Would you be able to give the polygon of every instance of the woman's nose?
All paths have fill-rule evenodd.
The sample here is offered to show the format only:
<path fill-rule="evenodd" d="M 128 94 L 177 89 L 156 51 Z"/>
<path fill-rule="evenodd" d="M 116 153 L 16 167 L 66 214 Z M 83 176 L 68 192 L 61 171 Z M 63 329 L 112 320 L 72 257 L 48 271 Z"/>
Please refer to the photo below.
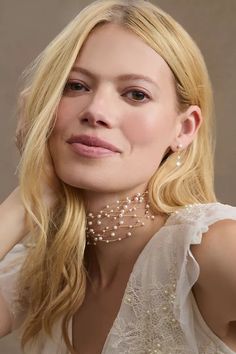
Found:
<path fill-rule="evenodd" d="M 112 128 L 116 122 L 115 115 L 116 110 L 114 106 L 115 105 L 112 93 L 104 90 L 100 90 L 95 93 L 89 97 L 89 101 L 83 112 L 80 117 L 81 123 L 89 125 L 93 127 L 101 127 Z"/>

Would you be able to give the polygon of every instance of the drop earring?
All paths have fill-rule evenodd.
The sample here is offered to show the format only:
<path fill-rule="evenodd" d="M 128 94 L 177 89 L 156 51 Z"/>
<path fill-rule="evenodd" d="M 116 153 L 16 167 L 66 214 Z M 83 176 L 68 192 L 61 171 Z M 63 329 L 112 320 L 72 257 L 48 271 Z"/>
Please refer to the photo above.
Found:
<path fill-rule="evenodd" d="M 181 144 L 179 144 L 177 145 L 178 153 L 176 164 L 176 167 L 180 167 L 182 163 L 181 160 L 181 156 L 180 152 L 183 147 L 183 145 Z"/>

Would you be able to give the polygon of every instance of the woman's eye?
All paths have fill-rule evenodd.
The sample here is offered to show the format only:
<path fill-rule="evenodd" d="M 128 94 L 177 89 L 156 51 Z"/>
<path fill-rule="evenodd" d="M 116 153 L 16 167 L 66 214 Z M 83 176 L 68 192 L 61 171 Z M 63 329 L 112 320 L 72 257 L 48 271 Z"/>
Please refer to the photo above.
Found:
<path fill-rule="evenodd" d="M 145 100 L 145 99 L 149 99 L 150 97 L 145 93 L 141 91 L 137 90 L 132 90 L 125 94 L 127 97 L 135 101 L 141 101 L 141 102 Z"/>
<path fill-rule="evenodd" d="M 73 91 L 79 92 L 88 91 L 88 90 L 82 83 L 78 82 L 71 81 L 70 83 L 70 81 L 66 83 L 64 90 L 64 92 L 68 92 Z"/>

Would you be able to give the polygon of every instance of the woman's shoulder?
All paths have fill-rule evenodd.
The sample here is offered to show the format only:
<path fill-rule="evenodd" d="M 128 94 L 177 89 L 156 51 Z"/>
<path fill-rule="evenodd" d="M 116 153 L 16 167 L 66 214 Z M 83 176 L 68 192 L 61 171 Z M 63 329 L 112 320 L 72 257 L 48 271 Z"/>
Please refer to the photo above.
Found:
<path fill-rule="evenodd" d="M 212 271 L 216 271 L 220 265 L 221 272 L 225 266 L 230 265 L 230 261 L 232 266 L 231 271 L 234 269 L 236 246 L 236 207 L 219 203 L 213 203 L 211 204 L 196 205 L 193 209 L 197 210 L 197 212 L 193 211 L 193 214 L 190 218 L 190 222 L 197 224 L 202 225 L 202 235 L 201 242 L 194 245 L 192 249 L 193 253 L 199 264 L 208 269 L 212 268 Z M 181 215 L 184 221 L 189 221 L 188 216 Z M 197 218 L 195 220 L 193 215 Z"/>
<path fill-rule="evenodd" d="M 235 305 L 236 291 L 236 276 L 235 265 L 236 243 L 236 219 L 235 212 L 236 208 L 231 207 L 228 212 L 224 213 L 224 207 L 222 218 L 218 218 L 210 225 L 208 229 L 203 235 L 201 243 L 197 244 L 191 246 L 191 251 L 199 266 L 200 272 L 196 283 L 194 287 L 196 297 L 200 311 L 204 314 L 205 320 L 213 330 L 220 337 L 223 332 L 228 334 L 228 324 L 236 322 L 236 309 Z"/>

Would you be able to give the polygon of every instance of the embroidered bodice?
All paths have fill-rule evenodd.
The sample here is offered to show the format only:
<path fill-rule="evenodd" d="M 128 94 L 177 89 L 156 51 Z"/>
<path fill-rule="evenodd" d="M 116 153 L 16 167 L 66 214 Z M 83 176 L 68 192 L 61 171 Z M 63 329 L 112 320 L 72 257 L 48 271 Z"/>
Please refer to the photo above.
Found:
<path fill-rule="evenodd" d="M 192 205 L 170 215 L 166 223 L 151 239 L 146 245 L 136 261 L 129 279 L 127 285 L 118 314 L 108 335 L 101 354 L 235 354 L 212 332 L 204 321 L 199 311 L 192 293 L 192 288 L 199 276 L 200 268 L 191 251 L 191 245 L 201 243 L 202 236 L 211 224 L 224 219 L 236 219 L 236 208 L 218 203 Z M 20 265 L 26 251 L 22 245 L 17 245 L 5 258 L 0 264 L 0 285 L 1 291 L 11 309 L 14 312 L 14 299 L 16 295 L 15 282 Z M 42 343 L 37 345 L 33 354 L 68 353 L 63 342 L 59 323 L 54 329 L 54 340 L 43 338 Z M 16 322 L 20 314 L 15 313 Z M 72 336 L 72 326 L 70 326 L 70 335 Z"/>

